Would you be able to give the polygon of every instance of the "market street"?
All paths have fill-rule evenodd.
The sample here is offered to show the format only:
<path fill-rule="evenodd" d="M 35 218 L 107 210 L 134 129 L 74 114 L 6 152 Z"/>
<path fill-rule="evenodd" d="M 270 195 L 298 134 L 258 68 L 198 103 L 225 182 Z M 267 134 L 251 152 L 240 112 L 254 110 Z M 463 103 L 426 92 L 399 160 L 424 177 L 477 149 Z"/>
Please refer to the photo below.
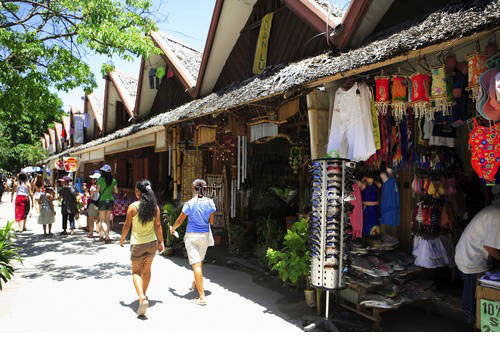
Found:
<path fill-rule="evenodd" d="M 112 233 L 113 243 L 108 245 L 85 237 L 83 231 L 78 231 L 75 236 L 60 236 L 61 218 L 58 213 L 53 231 L 56 235 L 44 238 L 42 228 L 37 223 L 35 217 L 28 217 L 28 231 L 18 235 L 18 243 L 22 248 L 23 265 L 18 265 L 14 277 L 0 293 L 0 332 L 37 331 L 153 331 L 301 331 L 301 317 L 291 318 L 280 310 L 287 300 L 280 294 L 254 283 L 249 274 L 219 266 L 207 264 L 204 268 L 206 277 L 205 284 L 208 306 L 204 307 L 196 306 L 189 301 L 195 297 L 188 289 L 192 280 L 192 274 L 187 259 L 156 257 L 152 269 L 152 278 L 148 295 L 151 303 L 145 320 L 138 319 L 135 313 L 137 300 L 130 272 L 129 244 L 122 248 L 118 245 L 119 234 Z M 14 211 L 8 195 L 4 195 L 3 201 L 0 205 L 0 225 L 5 225 L 6 221 L 13 218 Z M 295 305 L 304 306 L 303 301 Z"/>

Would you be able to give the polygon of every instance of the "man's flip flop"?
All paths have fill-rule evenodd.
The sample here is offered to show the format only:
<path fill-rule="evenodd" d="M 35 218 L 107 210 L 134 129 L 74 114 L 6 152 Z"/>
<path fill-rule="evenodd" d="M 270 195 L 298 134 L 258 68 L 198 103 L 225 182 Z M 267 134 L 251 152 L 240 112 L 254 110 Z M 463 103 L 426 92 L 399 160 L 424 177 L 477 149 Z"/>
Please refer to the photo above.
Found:
<path fill-rule="evenodd" d="M 137 315 L 140 316 L 144 316 L 149 305 L 149 303 L 147 299 L 146 299 L 141 303 L 140 303 L 137 311 Z"/>
<path fill-rule="evenodd" d="M 198 298 L 197 299 L 193 299 L 193 301 L 192 302 L 197 305 L 204 306 L 208 305 L 206 304 L 208 303 L 204 300 L 202 300 Z"/>

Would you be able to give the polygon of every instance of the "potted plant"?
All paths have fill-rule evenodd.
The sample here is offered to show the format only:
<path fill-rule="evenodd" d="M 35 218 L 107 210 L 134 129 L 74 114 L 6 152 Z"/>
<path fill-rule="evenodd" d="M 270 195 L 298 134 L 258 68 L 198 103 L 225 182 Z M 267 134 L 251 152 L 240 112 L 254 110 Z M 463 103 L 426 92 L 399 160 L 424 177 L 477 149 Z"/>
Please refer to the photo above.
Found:
<path fill-rule="evenodd" d="M 284 237 L 283 246 L 282 250 L 277 250 L 270 248 L 267 250 L 266 257 L 272 270 L 277 271 L 281 279 L 285 283 L 289 281 L 295 285 L 305 284 L 305 288 L 304 293 L 307 305 L 311 307 L 315 307 L 315 299 L 314 292 L 310 287 L 309 279 L 310 273 L 310 258 L 307 244 L 308 238 L 307 234 L 308 224 L 307 219 L 303 219 L 293 224 Z"/>
<path fill-rule="evenodd" d="M 15 270 L 12 264 L 13 260 L 22 263 L 21 257 L 19 255 L 20 248 L 16 246 L 13 241 L 14 236 L 13 222 L 8 222 L 4 228 L 0 228 L 0 291 L 3 287 L 2 282 L 6 283 L 11 280 Z"/>
<path fill-rule="evenodd" d="M 186 227 L 186 223 L 177 229 L 180 238 L 176 239 L 173 235 L 170 234 L 170 226 L 174 224 L 180 214 L 181 210 L 176 208 L 171 204 L 167 204 L 162 207 L 161 217 L 163 234 L 164 236 L 164 250 L 162 254 L 168 256 L 173 254 L 176 248 L 178 248 L 180 243 L 182 246 L 182 238 L 185 233 Z"/>
<path fill-rule="evenodd" d="M 297 219 L 295 215 L 289 215 L 289 210 L 290 210 L 297 195 L 298 191 L 287 186 L 283 188 L 276 186 L 271 186 L 269 189 L 274 196 L 278 198 L 281 202 L 286 213 L 285 212 L 286 218 L 285 216 L 287 228 L 289 230 L 291 226 Z"/>

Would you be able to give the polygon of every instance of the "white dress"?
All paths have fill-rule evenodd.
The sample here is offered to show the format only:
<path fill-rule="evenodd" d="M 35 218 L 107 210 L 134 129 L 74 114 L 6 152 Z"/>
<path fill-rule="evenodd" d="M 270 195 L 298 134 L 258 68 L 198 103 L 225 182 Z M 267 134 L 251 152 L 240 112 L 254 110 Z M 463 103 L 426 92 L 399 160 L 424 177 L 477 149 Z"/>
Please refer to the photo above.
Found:
<path fill-rule="evenodd" d="M 371 114 L 370 97 L 370 90 L 366 84 L 362 83 L 355 83 L 350 89 L 346 90 L 339 88 L 335 95 L 334 109 L 332 113 L 331 126 L 327 152 L 334 157 L 346 158 L 356 161 L 365 161 L 376 152 L 375 142 L 373 132 L 373 123 Z"/>
<path fill-rule="evenodd" d="M 40 193 L 40 213 L 38 219 L 38 224 L 46 225 L 49 224 L 53 224 L 55 220 L 53 210 L 51 206 L 51 202 L 50 201 L 45 193 Z"/>

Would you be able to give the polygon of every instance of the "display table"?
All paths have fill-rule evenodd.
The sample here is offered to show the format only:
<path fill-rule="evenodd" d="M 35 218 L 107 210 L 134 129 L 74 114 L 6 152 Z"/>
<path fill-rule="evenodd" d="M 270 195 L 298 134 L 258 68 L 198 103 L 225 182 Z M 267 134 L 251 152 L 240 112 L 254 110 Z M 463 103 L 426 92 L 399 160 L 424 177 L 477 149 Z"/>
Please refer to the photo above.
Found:
<path fill-rule="evenodd" d="M 481 331 L 490 332 L 500 332 L 500 289 L 491 288 L 478 284 L 476 288 L 476 328 Z"/>
<path fill-rule="evenodd" d="M 116 198 L 114 202 L 113 216 L 115 217 L 120 216 L 126 216 L 128 207 L 132 202 L 131 200 L 124 198 Z"/>

